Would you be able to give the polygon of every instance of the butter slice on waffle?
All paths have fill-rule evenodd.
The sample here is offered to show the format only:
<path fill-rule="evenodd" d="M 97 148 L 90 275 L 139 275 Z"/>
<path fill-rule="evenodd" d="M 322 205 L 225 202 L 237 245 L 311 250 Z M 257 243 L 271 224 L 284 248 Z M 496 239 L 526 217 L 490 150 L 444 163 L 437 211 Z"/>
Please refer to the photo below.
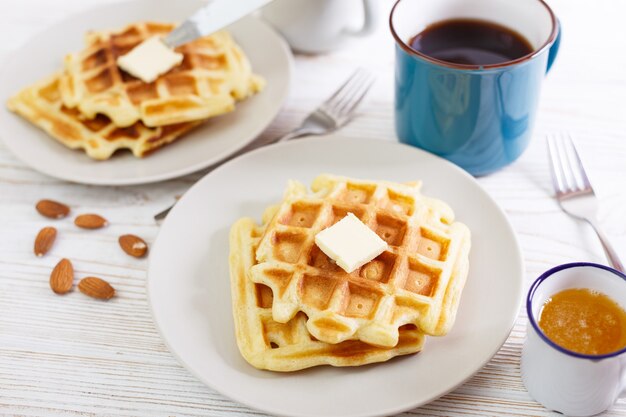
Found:
<path fill-rule="evenodd" d="M 230 262 L 231 288 L 237 343 L 243 357 L 256 368 L 277 371 L 294 371 L 320 365 L 347 366 L 355 366 L 384 361 L 396 356 L 415 353 L 421 350 L 424 342 L 424 335 L 413 326 L 406 326 L 400 329 L 398 344 L 392 348 L 383 348 L 372 346 L 357 340 L 346 341 L 336 344 L 329 344 L 317 340 L 308 333 L 306 325 L 306 316 L 300 312 L 284 324 L 274 321 L 272 317 L 272 304 L 273 298 L 271 289 L 265 285 L 253 283 L 249 277 L 250 268 L 256 264 L 255 251 L 263 231 L 253 220 L 245 218 L 239 220 L 232 226 L 230 234 Z"/>
<path fill-rule="evenodd" d="M 83 116 L 75 109 L 70 109 L 63 105 L 59 88 L 61 74 L 55 74 L 28 87 L 9 99 L 7 105 L 9 109 L 17 113 L 71 149 L 83 148 L 89 157 L 96 159 L 107 159 L 118 149 L 127 148 L 131 150 L 135 156 L 142 157 L 169 143 L 173 142 L 201 122 L 191 122 L 175 124 L 167 126 L 150 128 L 139 122 L 125 128 L 120 128 L 114 125 L 106 116 L 100 115 L 90 120 Z"/>
<path fill-rule="evenodd" d="M 100 113 L 110 118 L 116 126 L 125 127 L 141 121 L 147 126 L 160 126 L 199 120 L 232 111 L 236 100 L 241 100 L 261 90 L 265 82 L 261 78 L 253 74 L 248 60 L 228 32 L 222 31 L 181 46 L 175 50 L 183 54 L 183 62 L 153 82 L 148 84 L 120 70 L 116 63 L 117 59 L 148 38 L 155 36 L 164 36 L 174 28 L 173 24 L 149 22 L 133 23 L 118 31 L 89 32 L 86 38 L 87 47 L 78 54 L 68 54 L 65 59 L 65 71 L 67 75 L 61 81 L 61 91 L 64 104 L 69 108 L 76 108 L 89 119 Z"/>
<path fill-rule="evenodd" d="M 307 315 L 307 329 L 316 339 L 329 343 L 338 343 L 354 338 L 372 345 L 384 347 L 396 346 L 399 340 L 398 328 L 411 323 L 427 335 L 444 335 L 450 330 L 455 318 L 460 296 L 468 273 L 470 241 L 470 230 L 464 225 L 454 221 L 454 214 L 450 207 L 441 201 L 423 196 L 420 191 L 420 184 L 402 184 L 380 181 L 364 181 L 328 175 L 322 175 L 315 179 L 309 193 L 303 184 L 291 181 L 277 213 L 269 222 L 256 252 L 257 265 L 251 267 L 251 281 L 271 287 L 274 298 L 272 309 L 274 321 L 286 324 L 301 312 Z M 353 213 L 389 244 L 389 249 L 349 275 L 332 262 L 314 243 L 315 234 L 340 220 L 349 212 Z"/>

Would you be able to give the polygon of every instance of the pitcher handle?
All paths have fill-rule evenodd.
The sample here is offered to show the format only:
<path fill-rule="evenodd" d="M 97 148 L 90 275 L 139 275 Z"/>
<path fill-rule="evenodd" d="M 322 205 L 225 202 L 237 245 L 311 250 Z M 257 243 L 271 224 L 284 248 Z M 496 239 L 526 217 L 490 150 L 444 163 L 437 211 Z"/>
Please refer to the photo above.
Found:
<path fill-rule="evenodd" d="M 548 59 L 546 73 L 549 72 L 557 56 L 560 47 L 562 28 L 560 21 L 557 19 L 556 23 L 557 25 L 557 34 L 555 39 L 552 45 L 549 50 L 548 55 Z"/>
<path fill-rule="evenodd" d="M 378 0 L 362 0 L 364 12 L 364 21 L 362 26 L 360 29 L 354 30 L 350 29 L 346 30 L 346 33 L 353 36 L 365 36 L 371 34 L 375 29 L 378 25 L 379 20 L 378 5 Z"/>

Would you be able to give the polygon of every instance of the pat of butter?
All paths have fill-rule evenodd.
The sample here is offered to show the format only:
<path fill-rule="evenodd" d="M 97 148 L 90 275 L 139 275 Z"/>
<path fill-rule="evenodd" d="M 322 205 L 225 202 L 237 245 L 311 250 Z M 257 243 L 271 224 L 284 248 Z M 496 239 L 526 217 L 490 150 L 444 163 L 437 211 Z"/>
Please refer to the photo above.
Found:
<path fill-rule="evenodd" d="M 343 269 L 349 273 L 375 258 L 388 248 L 388 244 L 352 213 L 348 213 L 347 216 L 332 226 L 321 231 L 315 236 L 315 242 L 320 249 Z"/>
<path fill-rule="evenodd" d="M 182 54 L 175 52 L 163 43 L 160 38 L 155 36 L 146 40 L 124 55 L 117 58 L 117 65 L 123 70 L 147 83 L 153 82 L 160 76 L 182 62 L 183 58 Z"/>

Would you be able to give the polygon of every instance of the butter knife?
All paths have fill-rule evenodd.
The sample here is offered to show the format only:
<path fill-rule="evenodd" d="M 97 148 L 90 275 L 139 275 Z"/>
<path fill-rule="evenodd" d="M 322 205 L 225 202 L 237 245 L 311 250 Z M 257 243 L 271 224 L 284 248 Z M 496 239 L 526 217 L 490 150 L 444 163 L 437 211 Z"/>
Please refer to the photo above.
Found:
<path fill-rule="evenodd" d="M 165 37 L 163 41 L 169 48 L 174 48 L 215 32 L 236 21 L 263 6 L 271 2 L 273 0 L 209 0 L 208 4 L 201 8 L 188 18 Z"/>

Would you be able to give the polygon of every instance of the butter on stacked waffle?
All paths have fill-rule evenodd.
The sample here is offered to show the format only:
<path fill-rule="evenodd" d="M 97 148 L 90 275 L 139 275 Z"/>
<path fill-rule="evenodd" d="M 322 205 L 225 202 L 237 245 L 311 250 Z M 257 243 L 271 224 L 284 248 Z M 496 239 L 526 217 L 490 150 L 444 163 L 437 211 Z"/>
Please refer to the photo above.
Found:
<path fill-rule="evenodd" d="M 273 294 L 272 317 L 278 323 L 288 323 L 301 312 L 306 314 L 306 326 L 309 333 L 318 340 L 333 344 L 355 339 L 375 346 L 392 347 L 399 343 L 399 327 L 412 324 L 427 335 L 445 335 L 454 322 L 462 289 L 467 278 L 470 232 L 466 226 L 454 221 L 454 214 L 450 207 L 441 201 L 423 196 L 419 184 L 401 184 L 379 181 L 363 181 L 323 174 L 315 179 L 309 193 L 303 184 L 291 181 L 277 212 L 266 226 L 256 253 L 257 264 L 250 269 L 250 279 L 271 289 Z M 332 262 L 313 242 L 318 232 L 342 219 L 349 212 L 353 213 L 389 244 L 389 249 L 349 275 Z"/>
<path fill-rule="evenodd" d="M 398 344 L 392 348 L 375 347 L 357 340 L 346 341 L 336 344 L 329 344 L 317 340 L 308 333 L 306 326 L 306 315 L 299 313 L 285 323 L 278 323 L 272 319 L 272 308 L 273 297 L 271 289 L 265 285 L 252 283 L 249 276 L 250 269 L 256 264 L 255 252 L 264 230 L 255 224 L 253 220 L 245 218 L 238 221 L 232 226 L 230 234 L 230 253 L 231 289 L 237 341 L 238 346 L 244 358 L 252 365 L 258 368 L 276 371 L 294 371 L 320 365 L 347 366 L 355 366 L 384 361 L 396 356 L 415 353 L 421 350 L 425 337 L 413 326 L 400 327 Z"/>
<path fill-rule="evenodd" d="M 249 61 L 230 35 L 223 31 L 197 40 L 177 49 L 184 57 L 183 62 L 158 78 L 155 82 L 147 84 L 120 70 L 116 64 L 117 57 L 124 54 L 148 37 L 166 35 L 175 25 L 163 23 L 142 22 L 129 25 L 119 31 L 89 32 L 86 37 L 86 48 L 78 54 L 71 54 L 66 57 L 64 69 L 24 89 L 8 100 L 7 107 L 42 129 L 67 147 L 74 149 L 84 149 L 87 155 L 95 159 L 107 159 L 118 149 L 129 148 L 136 157 L 142 157 L 179 138 L 185 133 L 210 117 L 233 111 L 236 100 L 241 100 L 261 90 L 265 81 L 252 73 Z"/>
<path fill-rule="evenodd" d="M 107 116 L 99 115 L 92 119 L 87 119 L 78 110 L 68 108 L 63 105 L 59 89 L 60 74 L 56 74 L 23 90 L 7 102 L 9 109 L 19 114 L 71 149 L 83 149 L 89 157 L 100 160 L 107 159 L 118 149 L 129 148 L 136 157 L 143 157 L 169 143 L 173 142 L 186 132 L 201 123 L 197 121 L 150 128 L 139 122 L 124 128 L 116 127 Z"/>
<path fill-rule="evenodd" d="M 260 90 L 264 81 L 253 74 L 248 60 L 228 32 L 222 31 L 181 46 L 175 50 L 183 54 L 183 62 L 150 84 L 145 83 L 119 69 L 116 60 L 150 37 L 165 35 L 175 27 L 171 24 L 151 23 L 134 23 L 119 31 L 90 32 L 86 38 L 87 47 L 78 54 L 69 54 L 65 59 L 65 74 L 60 85 L 64 104 L 70 108 L 76 108 L 89 119 L 99 113 L 110 118 L 116 126 L 125 127 L 141 121 L 147 126 L 159 126 L 205 119 L 234 109 L 235 100 L 241 100 Z"/>

